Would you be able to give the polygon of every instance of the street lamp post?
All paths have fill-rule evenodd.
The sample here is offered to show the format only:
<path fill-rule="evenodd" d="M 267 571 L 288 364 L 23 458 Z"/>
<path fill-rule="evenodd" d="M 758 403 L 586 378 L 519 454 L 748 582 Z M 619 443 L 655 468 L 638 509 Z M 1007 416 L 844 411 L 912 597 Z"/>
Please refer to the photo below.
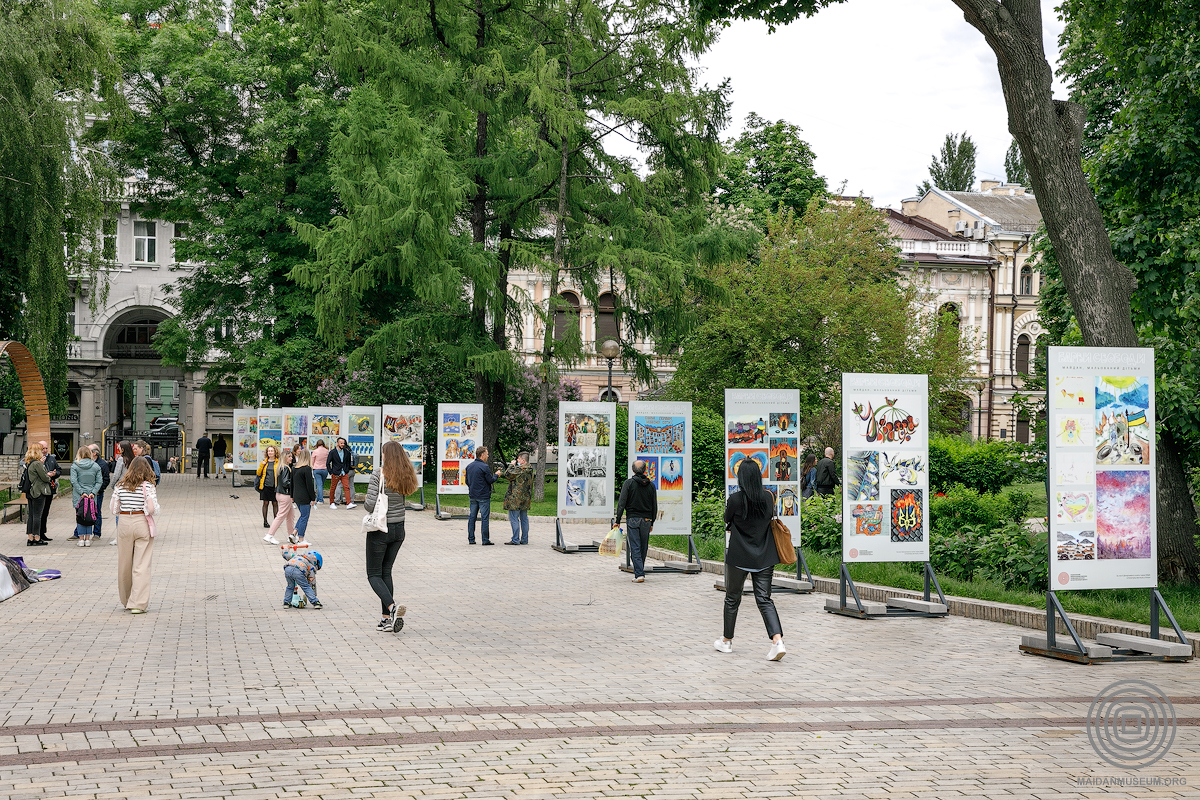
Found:
<path fill-rule="evenodd" d="M 619 343 L 611 339 L 603 341 L 600 349 L 601 355 L 607 360 L 608 370 L 608 382 L 607 399 L 611 402 L 615 397 L 613 390 L 612 374 L 613 364 L 614 360 L 620 356 L 620 347 Z"/>

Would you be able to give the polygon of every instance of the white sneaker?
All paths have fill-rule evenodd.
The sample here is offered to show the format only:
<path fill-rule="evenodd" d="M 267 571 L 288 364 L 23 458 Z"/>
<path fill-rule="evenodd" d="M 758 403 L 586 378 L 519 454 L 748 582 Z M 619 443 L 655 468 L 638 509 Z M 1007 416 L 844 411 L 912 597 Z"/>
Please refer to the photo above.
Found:
<path fill-rule="evenodd" d="M 715 641 L 714 644 L 715 649 L 719 652 L 726 653 L 731 653 L 733 649 L 731 641 L 727 641 L 722 638 Z"/>
<path fill-rule="evenodd" d="M 269 534 L 265 536 L 264 535 L 263 540 L 272 544 L 279 544 L 279 542 L 276 538 Z"/>
<path fill-rule="evenodd" d="M 85 547 L 85 542 L 82 538 L 78 540 L 78 547 Z"/>
<path fill-rule="evenodd" d="M 117 546 L 118 542 L 114 539 L 109 542 L 110 546 Z"/>
<path fill-rule="evenodd" d="M 90 547 L 91 545 L 91 540 L 90 538 L 84 541 L 84 546 L 86 547 Z"/>
<path fill-rule="evenodd" d="M 357 507 L 356 504 L 352 503 L 347 504 L 346 507 L 348 509 L 353 509 Z"/>
<path fill-rule="evenodd" d="M 330 509 L 336 509 L 337 507 L 337 505 L 335 503 L 331 502 L 329 504 Z"/>
<path fill-rule="evenodd" d="M 292 533 L 287 536 L 289 543 L 295 544 L 299 540 L 295 533 Z"/>
<path fill-rule="evenodd" d="M 768 660 L 775 661 L 780 661 L 786 653 L 786 648 L 781 638 L 778 642 L 774 642 L 768 654 Z"/>

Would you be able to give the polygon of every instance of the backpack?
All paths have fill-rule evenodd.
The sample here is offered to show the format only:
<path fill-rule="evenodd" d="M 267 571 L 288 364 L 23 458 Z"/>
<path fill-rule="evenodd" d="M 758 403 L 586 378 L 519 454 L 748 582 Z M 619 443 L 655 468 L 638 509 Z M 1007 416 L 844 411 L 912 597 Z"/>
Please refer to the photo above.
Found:
<path fill-rule="evenodd" d="M 155 484 L 158 485 L 161 477 L 161 470 L 158 461 L 148 456 L 144 456 L 151 465 L 155 476 Z"/>
<path fill-rule="evenodd" d="M 32 489 L 31 482 L 28 472 L 28 465 L 27 463 L 23 465 L 19 478 L 17 488 L 19 492 L 28 496 Z"/>
<path fill-rule="evenodd" d="M 99 515 L 97 504 L 94 496 L 86 495 L 81 497 L 79 503 L 76 507 L 76 516 L 77 524 L 86 527 L 90 527 L 94 526 Z"/>

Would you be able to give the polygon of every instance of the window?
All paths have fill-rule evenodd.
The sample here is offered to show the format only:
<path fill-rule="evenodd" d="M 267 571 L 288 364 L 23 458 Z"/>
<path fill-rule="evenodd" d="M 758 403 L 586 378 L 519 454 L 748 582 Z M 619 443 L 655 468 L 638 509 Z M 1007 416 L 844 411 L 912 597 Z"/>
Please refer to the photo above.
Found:
<path fill-rule="evenodd" d="M 559 342 L 566 336 L 571 324 L 578 326 L 580 300 L 574 293 L 564 292 L 559 295 L 554 314 L 554 339 Z"/>
<path fill-rule="evenodd" d="M 71 311 L 67 313 L 68 326 L 70 330 L 70 335 L 73 337 L 77 335 L 76 324 L 76 311 Z"/>
<path fill-rule="evenodd" d="M 231 392 L 219 391 L 210 396 L 208 403 L 208 408 L 219 409 L 229 409 L 236 408 L 237 403 L 235 395 Z"/>
<path fill-rule="evenodd" d="M 161 401 L 161 381 L 148 381 L 148 400 L 153 401 Z"/>
<path fill-rule="evenodd" d="M 1015 355 L 1015 371 L 1017 374 L 1026 375 L 1030 374 L 1030 338 L 1026 334 L 1022 334 L 1018 337 Z"/>
<path fill-rule="evenodd" d="M 1024 443 L 1030 443 L 1032 440 L 1028 414 L 1022 411 L 1018 414 L 1016 422 L 1015 438 L 1017 442 Z"/>
<path fill-rule="evenodd" d="M 102 259 L 109 261 L 117 261 L 117 239 L 118 221 L 114 218 L 102 219 Z"/>
<path fill-rule="evenodd" d="M 1033 295 L 1032 271 L 1029 266 L 1023 266 L 1020 272 L 1020 295 Z"/>
<path fill-rule="evenodd" d="M 602 343 L 607 340 L 619 341 L 619 328 L 615 312 L 615 298 L 612 293 L 606 292 L 599 296 L 596 307 L 596 343 Z"/>
<path fill-rule="evenodd" d="M 180 239 L 189 239 L 190 223 L 174 223 L 173 228 L 173 238 L 177 240 Z"/>
<path fill-rule="evenodd" d="M 134 221 L 134 262 L 145 263 L 154 263 L 156 259 L 156 223 L 152 221 Z"/>
<path fill-rule="evenodd" d="M 232 318 L 216 322 L 216 338 L 222 341 L 233 338 L 234 334 L 234 323 Z"/>
<path fill-rule="evenodd" d="M 961 321 L 960 312 L 958 306 L 954 303 L 944 303 L 939 309 L 937 324 L 938 331 L 942 331 L 948 326 L 952 327 L 956 332 L 960 329 Z"/>

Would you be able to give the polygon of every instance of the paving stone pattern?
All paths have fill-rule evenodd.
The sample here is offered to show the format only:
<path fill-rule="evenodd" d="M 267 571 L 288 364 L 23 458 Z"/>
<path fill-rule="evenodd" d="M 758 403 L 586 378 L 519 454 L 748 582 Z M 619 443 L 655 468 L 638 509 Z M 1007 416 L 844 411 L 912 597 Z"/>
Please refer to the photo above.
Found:
<path fill-rule="evenodd" d="M 528 547 L 507 547 L 508 524 L 493 522 L 494 547 L 467 546 L 464 523 L 409 511 L 407 538 L 395 568 L 398 600 L 409 608 L 401 635 L 375 632 L 378 604 L 365 579 L 361 510 L 314 509 L 308 537 L 327 559 L 317 585 L 325 609 L 284 610 L 280 549 L 262 542 L 260 505 L 251 489 L 169 474 L 163 478 L 150 614 L 129 616 L 116 603 L 116 549 L 104 542 L 80 549 L 70 540 L 70 504 L 54 504 L 50 547 L 24 548 L 23 526 L 0 527 L 0 544 L 41 568 L 59 568 L 66 576 L 0 603 L 5 641 L 0 719 L 0 798 L 119 797 L 743 798 L 1200 797 L 1200 667 L 1196 664 L 1126 664 L 1086 667 L 1019 654 L 1020 628 L 964 618 L 862 621 L 825 614 L 821 596 L 776 595 L 789 653 L 781 663 L 766 662 L 767 638 L 751 598 L 745 598 L 733 655 L 711 649 L 721 630 L 721 596 L 704 575 L 652 575 L 638 586 L 609 559 L 593 554 L 561 555 L 551 550 L 553 520 L 534 520 Z M 1136 774 L 1107 766 L 1091 751 L 1083 723 L 1094 693 L 1118 678 L 1147 679 L 1170 694 L 1181 723 L 1170 754 Z M 1099 788 L 1077 785 L 1077 778 L 1130 777 L 1175 779 L 1175 785 Z"/>

